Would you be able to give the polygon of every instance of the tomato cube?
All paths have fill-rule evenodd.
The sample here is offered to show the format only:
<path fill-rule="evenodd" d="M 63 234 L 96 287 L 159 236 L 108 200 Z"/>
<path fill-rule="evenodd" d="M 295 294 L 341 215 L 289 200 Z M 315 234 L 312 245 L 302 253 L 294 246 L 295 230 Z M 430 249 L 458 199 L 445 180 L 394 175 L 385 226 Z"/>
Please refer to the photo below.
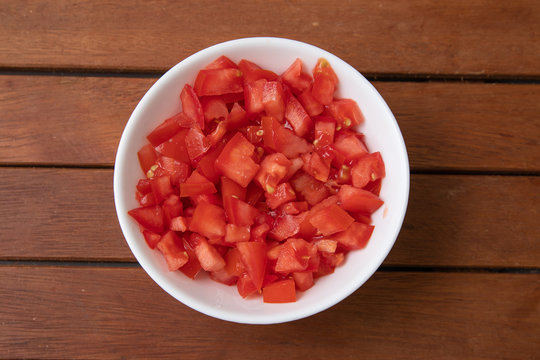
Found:
<path fill-rule="evenodd" d="M 368 154 L 358 159 L 358 160 L 351 170 L 352 183 L 355 187 L 362 188 L 366 186 L 369 182 L 377 180 L 385 176 L 385 169 L 383 161 L 380 152 L 375 152 L 377 153 Z"/>
<path fill-rule="evenodd" d="M 282 303 L 295 302 L 296 300 L 295 282 L 291 279 L 286 279 L 284 280 L 276 281 L 267 286 L 263 288 L 263 301 L 266 303 Z"/>
<path fill-rule="evenodd" d="M 236 133 L 233 137 L 225 146 L 223 150 L 216 160 L 215 165 L 218 170 L 230 179 L 234 181 L 243 187 L 246 187 L 259 170 L 259 165 L 255 163 L 251 157 L 252 157 L 255 147 L 240 133 Z"/>
<path fill-rule="evenodd" d="M 188 262 L 188 254 L 185 250 L 181 241 L 173 231 L 169 231 L 161 237 L 161 239 L 157 245 L 157 248 L 161 251 L 165 258 L 168 266 L 169 271 L 173 271 L 177 270 Z"/>
<path fill-rule="evenodd" d="M 200 202 L 195 209 L 189 228 L 190 231 L 196 232 L 208 238 L 213 239 L 221 238 L 225 236 L 225 231 L 226 225 L 224 208 L 205 202 Z"/>
<path fill-rule="evenodd" d="M 281 205 L 287 202 L 292 201 L 296 199 L 296 194 L 289 183 L 281 183 L 275 188 L 273 192 L 265 192 L 266 202 L 268 206 L 272 209 L 276 209 Z"/>
<path fill-rule="evenodd" d="M 345 209 L 349 211 L 357 212 L 361 212 L 369 214 L 373 213 L 376 210 L 384 203 L 381 199 L 372 193 L 366 190 L 356 188 L 356 187 L 348 185 L 343 185 L 340 189 L 337 195 L 338 195 L 341 205 Z"/>
<path fill-rule="evenodd" d="M 242 73 L 240 70 L 233 68 L 224 68 L 222 69 L 204 69 L 199 72 L 195 81 L 194 88 L 197 95 L 202 96 L 223 95 L 221 94 L 241 93 L 243 90 L 243 80 Z"/>
<path fill-rule="evenodd" d="M 276 118 L 279 122 L 283 122 L 285 107 L 284 92 L 281 83 L 276 81 L 268 81 L 263 85 L 262 101 L 266 115 Z"/>
<path fill-rule="evenodd" d="M 158 156 L 152 145 L 148 144 L 147 144 L 140 149 L 137 154 L 140 165 L 143 172 L 146 175 L 150 168 L 154 165 L 156 161 Z"/>
<path fill-rule="evenodd" d="M 359 249 L 364 248 L 367 244 L 372 233 L 374 229 L 374 226 L 361 223 L 357 222 L 353 222 L 349 228 L 342 232 L 333 235 L 332 239 L 336 241 L 343 247 L 348 250 Z"/>
<path fill-rule="evenodd" d="M 176 120 L 178 114 L 167 119 L 161 124 L 157 127 L 149 134 L 148 133 L 147 138 L 151 144 L 155 147 L 174 136 L 177 132 L 181 130 L 181 127 Z"/>
<path fill-rule="evenodd" d="M 338 123 L 343 128 L 347 128 L 356 126 L 362 124 L 364 121 L 364 117 L 358 106 L 354 100 L 348 99 L 340 99 L 332 101 L 328 107 L 330 114 L 335 118 Z"/>
<path fill-rule="evenodd" d="M 225 261 L 213 245 L 210 244 L 205 237 L 195 233 L 192 233 L 189 239 L 189 242 L 202 268 L 206 271 L 219 271 L 225 267 Z"/>
<path fill-rule="evenodd" d="M 313 122 L 312 120 L 300 102 L 292 95 L 288 97 L 288 98 L 285 110 L 285 117 L 288 122 L 292 127 L 296 135 L 303 137 L 313 128 Z"/>
<path fill-rule="evenodd" d="M 262 242 L 241 242 L 236 244 L 241 256 L 242 260 L 251 279 L 257 290 L 261 289 L 264 278 L 267 260 L 266 255 L 266 244 Z"/>
<path fill-rule="evenodd" d="M 158 205 L 151 207 L 143 207 L 130 210 L 128 213 L 131 216 L 143 227 L 149 230 L 159 234 L 163 233 L 164 227 L 164 222 L 162 208 Z"/>
<path fill-rule="evenodd" d="M 302 61 L 297 58 L 290 66 L 281 76 L 284 83 L 291 87 L 292 90 L 297 94 L 303 92 L 311 86 L 312 79 L 310 75 L 303 72 L 302 67 Z"/>
<path fill-rule="evenodd" d="M 181 92 L 180 97 L 182 104 L 182 109 L 184 114 L 194 123 L 198 125 L 201 129 L 205 129 L 205 124 L 203 110 L 201 104 L 197 95 L 193 89 L 190 85 L 186 84 Z"/>
<path fill-rule="evenodd" d="M 309 221 L 322 235 L 326 236 L 346 230 L 355 220 L 344 210 L 340 206 L 333 204 L 317 211 L 312 214 Z"/>

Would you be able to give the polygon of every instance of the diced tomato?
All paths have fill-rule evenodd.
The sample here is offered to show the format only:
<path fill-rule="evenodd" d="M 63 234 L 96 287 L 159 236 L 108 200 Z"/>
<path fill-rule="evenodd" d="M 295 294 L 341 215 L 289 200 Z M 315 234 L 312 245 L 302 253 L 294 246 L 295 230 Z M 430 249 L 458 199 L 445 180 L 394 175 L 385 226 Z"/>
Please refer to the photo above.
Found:
<path fill-rule="evenodd" d="M 313 122 L 308 114 L 300 102 L 293 95 L 289 96 L 286 104 L 285 113 L 285 117 L 288 122 L 292 127 L 296 135 L 303 137 L 313 128 Z"/>
<path fill-rule="evenodd" d="M 384 163 L 381 156 L 379 152 L 375 152 L 377 153 L 368 154 L 358 159 L 358 160 L 351 170 L 352 179 L 352 183 L 355 187 L 362 188 L 366 186 L 370 181 L 375 181 L 385 176 L 385 170 Z"/>
<path fill-rule="evenodd" d="M 244 298 L 256 292 L 257 292 L 258 289 L 247 273 L 243 273 L 239 278 L 237 284 L 237 288 L 240 295 Z"/>
<path fill-rule="evenodd" d="M 271 116 L 278 120 L 279 122 L 283 122 L 284 113 L 285 109 L 285 102 L 283 89 L 281 83 L 277 81 L 268 81 L 263 85 L 262 101 L 266 115 Z"/>
<path fill-rule="evenodd" d="M 160 235 L 149 230 L 144 230 L 143 233 L 145 240 L 150 248 L 154 249 L 161 239 L 161 235 Z"/>
<path fill-rule="evenodd" d="M 300 238 L 289 238 L 283 245 L 280 250 L 275 269 L 277 273 L 288 274 L 293 272 L 304 271 L 307 269 L 312 252 L 311 244 Z"/>
<path fill-rule="evenodd" d="M 267 258 L 266 257 L 266 244 L 261 242 L 241 242 L 236 244 L 241 256 L 242 260 L 251 279 L 257 290 L 261 289 L 264 278 Z"/>
<path fill-rule="evenodd" d="M 199 125 L 201 129 L 204 129 L 205 124 L 203 110 L 201 104 L 197 95 L 193 89 L 190 85 L 186 84 L 181 92 L 180 97 L 182 104 L 182 109 L 184 114 L 194 122 Z"/>
<path fill-rule="evenodd" d="M 279 211 L 284 214 L 291 215 L 296 215 L 300 213 L 308 210 L 308 203 L 304 201 L 300 202 L 289 202 L 280 206 Z"/>
<path fill-rule="evenodd" d="M 230 275 L 225 269 L 222 269 L 217 271 L 213 271 L 209 273 L 210 278 L 215 281 L 226 285 L 231 286 L 236 284 L 238 280 L 237 276 Z"/>
<path fill-rule="evenodd" d="M 244 91 L 245 109 L 249 118 L 253 118 L 255 117 L 264 110 L 263 96 L 264 92 L 264 88 L 267 80 L 263 79 L 259 79 L 251 83 L 246 83 L 244 86 Z"/>
<path fill-rule="evenodd" d="M 151 190 L 150 180 L 145 178 L 146 179 L 139 179 L 139 180 L 136 186 L 137 191 L 144 195 L 149 193 Z"/>
<path fill-rule="evenodd" d="M 261 122 L 263 130 L 263 138 L 265 146 L 275 151 L 283 153 L 289 159 L 297 157 L 301 154 L 310 151 L 311 147 L 305 139 L 297 136 L 289 129 L 287 129 L 280 124 L 274 117 L 262 117 Z"/>
<path fill-rule="evenodd" d="M 372 193 L 368 191 L 363 189 L 359 189 L 353 186 L 347 185 L 343 185 L 340 189 L 337 195 L 338 195 L 341 205 L 345 209 L 349 211 L 357 212 L 361 212 L 369 214 L 373 213 L 376 210 L 384 203 L 381 199 Z"/>
<path fill-rule="evenodd" d="M 159 204 L 165 200 L 168 196 L 174 192 L 174 190 L 171 185 L 170 176 L 160 176 L 162 177 L 152 178 L 151 183 L 152 192 L 154 195 L 157 204 Z"/>
<path fill-rule="evenodd" d="M 228 130 L 233 130 L 245 126 L 248 122 L 247 114 L 245 110 L 236 102 L 235 102 L 225 122 Z"/>
<path fill-rule="evenodd" d="M 225 146 L 215 163 L 216 168 L 223 174 L 243 187 L 246 187 L 256 174 L 260 166 L 251 159 L 255 148 L 241 133 L 236 133 L 230 141 Z"/>
<path fill-rule="evenodd" d="M 225 68 L 223 69 L 204 69 L 199 72 L 195 81 L 194 88 L 197 95 L 202 96 L 220 95 L 234 93 L 241 93 L 243 90 L 243 80 L 242 73 L 240 70 L 232 68 Z"/>
<path fill-rule="evenodd" d="M 157 146 L 156 150 L 162 155 L 173 158 L 181 162 L 190 163 L 190 159 L 187 150 L 185 142 L 185 137 L 189 130 L 187 129 L 182 129 L 170 139 Z"/>
<path fill-rule="evenodd" d="M 224 176 L 221 176 L 221 192 L 224 203 L 226 197 L 231 196 L 235 197 L 240 200 L 244 201 L 246 197 L 246 188 L 242 187 L 235 182 Z"/>
<path fill-rule="evenodd" d="M 348 250 L 359 249 L 364 248 L 367 244 L 372 233 L 374 228 L 373 226 L 357 222 L 355 222 L 346 230 L 333 235 L 332 239 L 336 241 L 344 248 Z"/>
<path fill-rule="evenodd" d="M 169 271 L 173 271 L 177 270 L 188 262 L 188 254 L 185 250 L 183 246 L 182 242 L 173 231 L 169 231 L 161 237 L 161 239 L 157 245 L 157 248 L 161 251 L 164 256 L 168 266 Z"/>
<path fill-rule="evenodd" d="M 310 87 L 298 95 L 298 99 L 309 116 L 313 117 L 321 114 L 324 110 L 324 106 L 313 97 Z"/>
<path fill-rule="evenodd" d="M 183 205 L 180 199 L 177 195 L 172 194 L 167 197 L 167 199 L 163 202 L 162 207 L 163 214 L 164 216 L 165 226 L 169 226 L 172 219 L 178 216 L 182 215 L 183 209 Z"/>
<path fill-rule="evenodd" d="M 179 216 L 172 218 L 170 221 L 169 229 L 175 231 L 184 232 L 187 230 L 189 226 L 190 218 Z"/>
<path fill-rule="evenodd" d="M 290 160 L 280 153 L 275 153 L 266 156 L 261 162 L 259 170 L 254 179 L 261 187 L 263 189 L 268 192 L 273 192 L 281 180 L 287 175 L 289 168 L 292 164 Z"/>
<path fill-rule="evenodd" d="M 319 210 L 311 215 L 309 222 L 323 235 L 326 236 L 331 235 L 338 232 L 346 230 L 355 220 L 344 210 L 339 206 L 334 204 Z"/>
<path fill-rule="evenodd" d="M 354 100 L 348 99 L 337 99 L 328 105 L 328 110 L 342 128 L 347 128 L 356 126 L 362 124 L 364 121 L 364 117 L 358 106 Z"/>
<path fill-rule="evenodd" d="M 211 245 L 205 237 L 200 235 L 196 233 L 192 233 L 189 239 L 189 243 L 193 249 L 198 260 L 202 268 L 206 271 L 219 271 L 225 267 L 225 261 L 213 245 Z"/>
<path fill-rule="evenodd" d="M 216 126 L 213 131 L 206 136 L 211 146 L 215 145 L 217 143 L 226 135 L 227 131 L 227 125 L 225 121 L 220 121 Z"/>
<path fill-rule="evenodd" d="M 332 103 L 333 97 L 336 87 L 336 86 L 330 77 L 324 74 L 320 74 L 314 78 L 314 80 L 311 92 L 313 98 L 323 105 L 328 105 Z"/>
<path fill-rule="evenodd" d="M 310 175 L 304 172 L 300 172 L 297 176 L 294 177 L 291 183 L 296 192 L 301 194 L 304 199 L 311 205 L 317 204 L 319 202 L 328 197 L 329 193 L 327 188 L 325 187 L 323 183 L 317 180 Z"/>
<path fill-rule="evenodd" d="M 137 152 L 139 162 L 142 170 L 145 175 L 155 163 L 157 159 L 158 156 L 152 145 L 148 144 L 144 146 Z"/>
<path fill-rule="evenodd" d="M 336 240 L 326 239 L 319 239 L 321 240 L 317 240 L 314 244 L 320 252 L 333 253 L 336 251 L 337 247 L 337 242 Z"/>
<path fill-rule="evenodd" d="M 224 237 L 226 224 L 224 210 L 220 207 L 210 203 L 201 202 L 195 209 L 189 228 L 189 230 L 200 234 L 208 238 L 212 238 L 212 239 Z"/>
<path fill-rule="evenodd" d="M 330 169 L 331 159 L 326 159 L 321 156 L 316 152 L 311 153 L 307 153 L 302 155 L 304 163 L 303 170 L 314 177 L 317 180 L 323 182 L 327 181 L 330 173 Z"/>
<path fill-rule="evenodd" d="M 189 175 L 190 169 L 189 165 L 187 164 L 165 156 L 161 156 L 157 159 L 156 164 L 162 169 L 163 169 L 166 175 L 170 176 L 170 181 L 173 186 L 177 186 L 181 183 L 185 182 Z"/>
<path fill-rule="evenodd" d="M 152 207 L 147 207 L 132 209 L 127 213 L 134 218 L 140 225 L 149 230 L 159 234 L 163 233 L 164 227 L 163 214 L 162 210 L 160 206 L 156 206 Z"/>
<path fill-rule="evenodd" d="M 379 196 L 382 184 L 381 178 L 378 179 L 374 181 L 370 181 L 367 185 L 363 187 L 363 189 L 369 191 L 374 194 L 374 195 Z"/>
<path fill-rule="evenodd" d="M 327 60 L 323 58 L 319 58 L 313 70 L 313 74 L 314 78 L 322 74 L 328 76 L 333 83 L 336 84 L 338 83 L 338 78 L 333 69 Z"/>
<path fill-rule="evenodd" d="M 233 224 L 241 226 L 251 226 L 255 222 L 255 218 L 258 216 L 259 212 L 257 209 L 245 202 L 235 197 L 230 196 L 224 199 L 225 212 L 226 212 L 228 221 Z"/>
<path fill-rule="evenodd" d="M 305 291 L 312 287 L 314 285 L 313 272 L 311 271 L 305 271 L 301 272 L 294 272 L 292 273 L 294 282 L 296 286 L 297 289 L 301 291 Z"/>
<path fill-rule="evenodd" d="M 272 80 L 276 80 L 278 76 L 274 72 L 267 70 L 263 69 L 254 63 L 244 59 L 242 59 L 238 64 L 238 68 L 242 71 L 245 82 L 253 82 L 259 79 L 264 79 L 272 81 Z"/>
<path fill-rule="evenodd" d="M 142 207 L 147 207 L 156 205 L 156 200 L 154 194 L 151 192 L 141 196 L 140 193 L 137 192 L 136 194 L 136 198 L 139 203 Z"/>
<path fill-rule="evenodd" d="M 196 170 L 194 170 L 188 179 L 183 183 L 179 185 L 180 189 L 180 197 L 186 197 L 198 195 L 212 194 L 217 192 L 217 190 L 212 182 L 207 179 Z"/>
<path fill-rule="evenodd" d="M 295 302 L 296 300 L 295 282 L 291 279 L 286 279 L 284 280 L 276 281 L 263 288 L 263 301 L 266 303 L 284 303 Z"/>
<path fill-rule="evenodd" d="M 218 181 L 220 177 L 219 173 L 215 167 L 215 162 L 218 157 L 223 149 L 226 143 L 224 140 L 218 142 L 215 146 L 211 147 L 199 160 L 197 166 L 197 170 L 202 174 L 209 180 L 214 183 Z"/>
<path fill-rule="evenodd" d="M 191 163 L 195 163 L 196 160 L 200 158 L 203 154 L 207 152 L 210 147 L 210 142 L 199 127 L 195 126 L 190 129 L 186 135 L 185 142 L 187 150 Z"/>
<path fill-rule="evenodd" d="M 335 121 L 333 118 L 325 116 L 320 116 L 315 118 L 314 133 L 314 144 L 316 148 L 321 148 L 330 145 L 334 142 L 335 126 Z"/>
<path fill-rule="evenodd" d="M 161 124 L 157 127 L 149 134 L 148 133 L 147 138 L 151 144 L 155 147 L 174 136 L 181 128 L 176 119 L 177 115 L 167 119 Z"/>
<path fill-rule="evenodd" d="M 201 104 L 206 124 L 214 120 L 224 119 L 228 117 L 229 112 L 227 106 L 225 102 L 222 98 L 218 97 L 205 97 L 201 99 Z"/>
<path fill-rule="evenodd" d="M 183 266 L 180 269 L 185 275 L 193 279 L 194 279 L 196 275 L 200 272 L 201 266 L 194 250 L 187 240 L 187 237 L 185 236 L 182 241 L 185 249 L 188 254 L 188 262 Z"/>
<path fill-rule="evenodd" d="M 240 252 L 237 248 L 231 248 L 225 256 L 226 266 L 225 264 L 225 269 L 230 275 L 235 276 L 240 276 L 246 271 L 245 266 L 242 260 Z"/>
<path fill-rule="evenodd" d="M 291 87 L 295 94 L 298 94 L 304 91 L 310 87 L 312 80 L 310 75 L 302 71 L 302 61 L 297 58 L 291 65 L 281 76 L 284 83 Z"/>
<path fill-rule="evenodd" d="M 233 68 L 237 68 L 237 65 L 231 60 L 227 57 L 223 55 L 222 55 L 211 63 L 206 66 L 205 69 L 218 69 Z"/>
<path fill-rule="evenodd" d="M 233 224 L 227 224 L 226 227 L 225 238 L 225 242 L 230 243 L 235 243 L 245 241 L 249 241 L 251 236 L 250 233 L 250 226 L 240 226 Z"/>
<path fill-rule="evenodd" d="M 251 231 L 251 239 L 252 241 L 265 242 L 266 240 L 267 233 L 268 233 L 270 229 L 270 224 L 269 226 L 266 222 L 261 224 L 253 227 Z"/>
<path fill-rule="evenodd" d="M 346 134 L 348 135 L 338 137 L 333 145 L 335 149 L 345 156 L 345 161 L 355 160 L 363 156 L 368 153 L 366 146 L 356 136 L 351 134 Z"/>
<path fill-rule="evenodd" d="M 268 206 L 272 209 L 276 209 L 281 205 L 287 202 L 292 201 L 296 199 L 296 194 L 289 182 L 285 183 L 282 183 L 277 186 L 273 192 L 265 192 L 266 202 Z"/>
<path fill-rule="evenodd" d="M 302 213 L 302 214 L 294 216 L 295 215 L 285 215 L 275 218 L 274 227 L 269 233 L 270 237 L 278 241 L 282 241 L 291 237 L 295 236 L 300 230 L 300 224 L 303 222 L 307 215 L 307 212 Z"/>

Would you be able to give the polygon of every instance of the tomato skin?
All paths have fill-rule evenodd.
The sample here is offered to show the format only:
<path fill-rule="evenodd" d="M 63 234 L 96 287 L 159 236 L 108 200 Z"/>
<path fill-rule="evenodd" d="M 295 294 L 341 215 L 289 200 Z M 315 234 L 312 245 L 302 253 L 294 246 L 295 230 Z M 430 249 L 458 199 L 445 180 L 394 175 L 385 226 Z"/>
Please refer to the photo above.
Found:
<path fill-rule="evenodd" d="M 264 278 L 267 258 L 266 257 L 266 244 L 261 242 L 241 242 L 237 244 L 237 248 L 241 254 L 241 258 L 251 279 L 257 290 L 261 289 Z"/>
<path fill-rule="evenodd" d="M 204 129 L 205 125 L 203 110 L 201 104 L 197 95 L 193 89 L 190 85 L 186 84 L 181 92 L 180 97 L 182 104 L 183 113 L 195 123 L 198 124 L 201 129 Z"/>
<path fill-rule="evenodd" d="M 252 160 L 253 153 L 255 148 L 242 134 L 238 132 L 233 137 L 225 146 L 223 150 L 216 160 L 215 163 L 216 168 L 223 174 L 243 187 L 246 187 L 251 181 L 256 174 L 260 166 Z"/>
<path fill-rule="evenodd" d="M 367 190 L 359 189 L 353 186 L 347 185 L 343 185 L 340 189 L 337 195 L 338 195 L 342 207 L 348 211 L 359 212 L 370 214 L 372 213 L 380 207 L 381 207 L 384 202 L 377 196 Z"/>
<path fill-rule="evenodd" d="M 311 216 L 309 221 L 324 237 L 347 229 L 355 220 L 344 210 L 338 205 L 334 204 L 314 212 Z"/>
<path fill-rule="evenodd" d="M 221 238 L 225 236 L 226 223 L 224 210 L 220 207 L 206 202 L 201 202 L 196 206 L 189 228 L 189 230 L 200 234 L 210 239 Z"/>
<path fill-rule="evenodd" d="M 155 163 L 157 159 L 158 156 L 152 145 L 148 144 L 144 146 L 137 152 L 139 162 L 142 170 L 145 175 Z"/>
<path fill-rule="evenodd" d="M 330 77 L 324 74 L 320 74 L 314 78 L 314 80 L 311 92 L 313 98 L 323 105 L 329 105 L 333 102 L 333 97 L 336 87 L 336 86 Z"/>

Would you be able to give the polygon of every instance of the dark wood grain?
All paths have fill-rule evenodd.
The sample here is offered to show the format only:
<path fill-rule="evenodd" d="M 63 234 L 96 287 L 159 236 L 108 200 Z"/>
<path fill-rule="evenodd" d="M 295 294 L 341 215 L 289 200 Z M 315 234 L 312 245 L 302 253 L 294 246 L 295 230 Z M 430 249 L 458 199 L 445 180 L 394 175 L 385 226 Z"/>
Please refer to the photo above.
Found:
<path fill-rule="evenodd" d="M 5 0 L 0 3 L 0 66 L 20 68 L 79 68 L 129 70 L 164 70 L 197 51 L 216 43 L 232 39 L 265 35 L 297 39 L 319 46 L 339 56 L 362 72 L 377 73 L 403 73 L 540 76 L 540 44 L 537 26 L 540 21 L 540 9 L 534 0 L 499 2 L 483 0 L 436 3 L 423 0 L 400 2 L 390 1 L 348 1 L 330 9 L 327 1 L 292 2 L 284 1 L 237 1 L 233 3 L 211 0 L 174 2 L 170 1 L 59 1 L 27 0 L 22 3 Z"/>
<path fill-rule="evenodd" d="M 400 125 L 407 145 L 412 169 L 422 170 L 540 171 L 539 135 L 540 131 L 540 85 L 510 84 L 374 82 L 375 85 L 390 105 Z M 65 165 L 112 165 L 122 130 L 136 104 L 156 79 L 55 76 L 0 76 L 0 163 L 8 164 L 31 163 Z"/>
<path fill-rule="evenodd" d="M 0 329 L 0 351 L 5 358 L 75 358 L 94 359 L 143 358 L 222 359 L 258 359 L 281 358 L 293 359 L 356 358 L 360 356 L 371 359 L 414 359 L 423 358 L 454 359 L 533 359 L 538 353 L 538 336 L 540 332 L 540 275 L 480 274 L 378 273 L 354 294 L 329 310 L 306 319 L 284 324 L 261 326 L 235 324 L 207 317 L 179 303 L 159 288 L 140 268 L 1 267 L 0 307 L 3 311 Z"/>
<path fill-rule="evenodd" d="M 398 240 L 385 265 L 482 267 L 540 267 L 540 232 L 537 221 L 540 210 L 540 177 L 413 175 L 408 213 Z M 80 169 L 38 169 L 0 168 L 0 199 L 0 226 L 4 241 L 0 241 L 0 259 L 80 260 L 134 261 L 120 231 L 114 208 L 112 188 L 112 170 Z"/>

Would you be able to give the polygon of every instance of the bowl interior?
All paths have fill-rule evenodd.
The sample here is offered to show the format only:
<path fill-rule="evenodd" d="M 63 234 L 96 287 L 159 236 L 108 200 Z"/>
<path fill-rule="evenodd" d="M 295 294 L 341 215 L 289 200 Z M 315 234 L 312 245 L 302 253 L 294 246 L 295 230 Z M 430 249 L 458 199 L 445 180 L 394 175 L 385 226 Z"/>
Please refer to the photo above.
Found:
<path fill-rule="evenodd" d="M 404 142 L 394 117 L 382 98 L 371 84 L 352 67 L 332 54 L 311 45 L 291 40 L 272 38 L 248 38 L 222 43 L 196 53 L 175 66 L 156 82 L 136 107 L 126 126 L 120 142 L 115 163 L 114 180 L 114 194 L 117 213 L 122 230 L 130 248 L 142 267 L 164 290 L 183 303 L 205 314 L 226 320 L 244 323 L 276 323 L 293 320 L 308 316 L 328 308 L 352 293 L 372 275 L 382 262 L 392 247 L 400 229 L 406 209 L 409 186 L 409 166 Z M 297 58 L 301 58 L 305 66 L 305 71 L 311 71 L 319 57 L 324 57 L 329 61 L 340 81 L 336 96 L 351 98 L 357 102 L 367 121 L 357 129 L 365 134 L 369 151 L 380 151 L 385 162 L 386 176 L 382 184 L 381 197 L 386 203 L 373 216 L 374 232 L 366 248 L 348 254 L 345 264 L 337 268 L 334 274 L 316 280 L 316 285 L 304 293 L 298 292 L 298 302 L 287 304 L 264 304 L 261 298 L 242 299 L 238 294 L 235 286 L 230 287 L 216 283 L 203 275 L 194 282 L 179 272 L 169 272 L 160 253 L 148 248 L 135 222 L 127 215 L 127 211 L 138 206 L 134 196 L 135 184 L 143 175 L 137 160 L 137 151 L 147 142 L 145 136 L 165 119 L 181 110 L 179 95 L 185 83 L 193 84 L 196 74 L 200 69 L 220 55 L 225 55 L 236 62 L 244 58 L 254 62 L 277 73 L 281 73 Z"/>

